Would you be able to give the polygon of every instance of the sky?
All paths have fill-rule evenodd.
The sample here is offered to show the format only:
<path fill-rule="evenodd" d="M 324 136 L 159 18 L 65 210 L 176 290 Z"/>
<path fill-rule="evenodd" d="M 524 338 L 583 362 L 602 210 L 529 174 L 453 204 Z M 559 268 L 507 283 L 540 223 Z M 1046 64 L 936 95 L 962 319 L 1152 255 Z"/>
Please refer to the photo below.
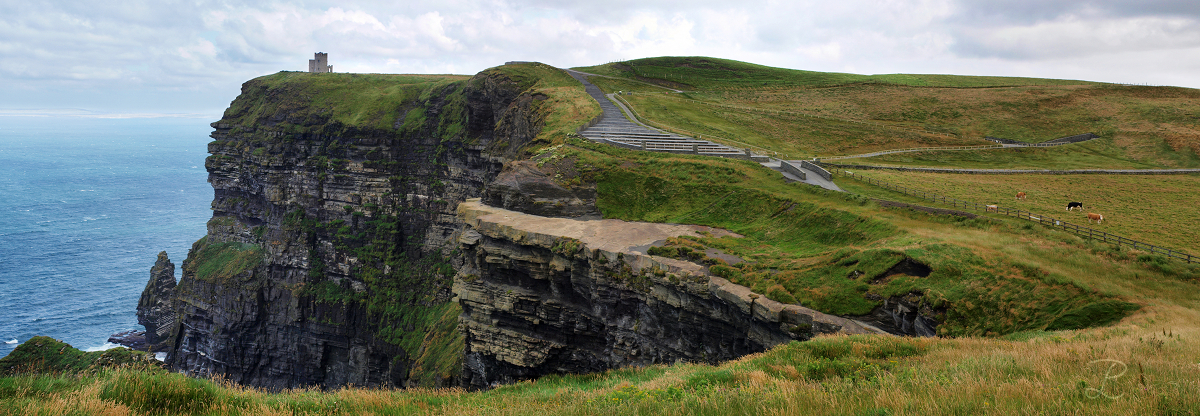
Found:
<path fill-rule="evenodd" d="M 1194 0 L 1007 0 L 847 0 L 831 1 L 719 0 L 527 0 L 350 1 L 134 0 L 112 1 L 51 0 L 0 0 L 0 115 L 70 115 L 124 117 L 176 116 L 217 118 L 248 79 L 281 71 L 305 71 L 314 52 L 327 52 L 335 72 L 473 74 L 508 61 L 539 61 L 562 68 L 657 56 L 711 56 L 785 68 L 865 74 L 911 73 L 1039 77 L 1200 88 L 1200 1 Z"/>

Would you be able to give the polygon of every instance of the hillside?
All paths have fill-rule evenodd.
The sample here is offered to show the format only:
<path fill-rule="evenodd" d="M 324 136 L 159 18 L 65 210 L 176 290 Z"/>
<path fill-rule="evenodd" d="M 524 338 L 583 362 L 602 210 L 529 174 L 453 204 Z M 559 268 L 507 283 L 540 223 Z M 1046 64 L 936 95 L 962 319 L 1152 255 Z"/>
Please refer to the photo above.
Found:
<path fill-rule="evenodd" d="M 288 368 L 231 375 L 264 387 L 324 386 L 332 391 L 295 389 L 274 394 L 229 384 L 133 370 L 100 370 L 85 377 L 28 373 L 0 378 L 0 410 L 11 413 L 48 412 L 230 414 L 896 414 L 1057 413 L 1199 414 L 1200 266 L 1090 240 L 1022 220 L 984 212 L 935 213 L 870 199 L 932 204 L 839 175 L 833 178 L 848 194 L 797 184 L 751 161 L 623 149 L 582 139 L 574 130 L 598 114 L 578 85 L 554 68 L 525 64 L 490 69 L 471 78 L 277 74 L 250 82 L 218 125 L 209 166 L 217 196 L 208 238 L 200 239 L 183 268 L 191 290 L 169 295 L 187 308 L 170 363 L 194 374 L 230 378 L 237 341 L 261 341 L 260 333 L 315 334 L 282 340 L 355 339 L 309 355 L 325 371 L 271 379 Z M 1120 87 L 1075 81 L 930 75 L 865 76 L 788 70 L 709 58 L 652 58 L 585 69 L 598 86 L 616 92 L 648 122 L 793 158 L 911 147 L 986 144 L 980 134 L 1037 142 L 1093 130 L 1101 139 L 1045 149 L 986 150 L 1005 155 L 988 163 L 1045 166 L 1057 158 L 1090 167 L 1191 166 L 1194 127 L 1186 117 L 1147 118 L 1145 114 L 1191 114 L 1193 90 Z M 717 277 L 749 289 L 751 306 L 760 298 L 882 324 L 897 313 L 934 326 L 939 337 L 819 335 L 813 325 L 784 326 L 794 340 L 727 361 L 670 359 L 623 369 L 564 344 L 587 335 L 595 350 L 644 356 L 660 315 L 638 318 L 621 310 L 676 311 L 689 337 L 707 336 L 725 321 L 693 318 L 670 288 L 703 278 L 690 294 L 703 297 Z M 689 224 L 727 230 L 664 239 L 639 250 L 657 264 L 682 265 L 700 275 L 638 266 L 623 253 L 603 253 L 561 226 L 538 238 L 497 217 L 492 234 L 475 232 L 452 207 L 472 196 L 546 211 L 582 198 L 607 221 Z M 1081 195 L 1115 208 L 1135 203 L 1094 193 L 1066 193 L 1085 184 L 1068 176 L 1036 181 L 1023 177 L 879 172 L 878 177 L 964 198 L 1011 198 L 1013 191 L 1029 189 L 1031 209 L 1056 210 L 1058 197 Z M 1137 227 L 1121 214 L 1119 232 L 1186 246 L 1195 226 L 1172 225 L 1190 197 L 1180 196 Z M 480 379 L 517 381 L 481 393 L 455 389 L 388 390 L 387 385 L 446 385 L 456 365 Z M 974 166 L 939 154 L 903 154 L 909 165 Z M 1189 192 L 1196 176 L 1179 176 L 1138 194 Z M 1103 183 L 1116 192 L 1146 187 L 1154 177 L 1127 177 Z M 584 314 L 602 308 L 584 295 L 613 302 L 612 321 L 591 320 Z M 281 308 L 267 325 L 243 318 L 257 308 Z M 490 302 L 492 321 L 477 321 L 480 302 Z M 243 265 L 241 252 L 264 256 L 257 265 Z M 607 371 L 570 375 L 582 363 Z M 1184 145 L 1170 147 L 1164 132 L 1182 137 Z M 362 380 L 376 388 L 338 388 Z M 482 290 L 463 300 L 465 283 Z M 521 366 L 542 359 L 548 367 Z M 506 370 L 513 378 L 488 376 Z"/>
<path fill-rule="evenodd" d="M 671 129 L 754 145 L 793 159 L 865 153 L 883 149 L 990 144 L 982 138 L 989 136 L 1035 143 L 1087 132 L 1099 133 L 1101 140 L 1070 148 L 1026 149 L 1033 155 L 1016 157 L 1004 152 L 952 153 L 894 156 L 888 162 L 901 158 L 933 160 L 962 167 L 991 167 L 1000 164 L 1053 169 L 1066 163 L 1090 167 L 1199 167 L 1200 92 L 1185 88 L 1125 86 L 1074 81 L 1019 78 L 934 75 L 863 75 L 820 73 L 774 68 L 710 58 L 650 58 L 578 70 L 627 78 L 592 77 L 595 83 L 610 92 L 633 91 L 624 97 L 646 118 Z M 665 87 L 682 89 L 683 93 L 669 93 Z"/>

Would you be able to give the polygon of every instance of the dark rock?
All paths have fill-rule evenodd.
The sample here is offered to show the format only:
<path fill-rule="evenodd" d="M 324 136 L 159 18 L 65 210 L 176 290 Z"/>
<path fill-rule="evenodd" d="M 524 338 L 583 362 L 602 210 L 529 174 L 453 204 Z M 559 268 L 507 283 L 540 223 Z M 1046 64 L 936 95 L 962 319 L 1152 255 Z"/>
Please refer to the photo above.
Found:
<path fill-rule="evenodd" d="M 171 304 L 175 288 L 177 284 L 175 278 L 175 266 L 169 259 L 167 253 L 164 251 L 159 253 L 155 265 L 151 268 L 149 280 L 139 300 L 137 308 L 138 322 L 146 328 L 142 342 L 147 344 L 147 348 L 137 348 L 130 346 L 132 350 L 166 351 L 169 347 L 168 342 L 176 320 L 176 316 Z M 116 342 L 122 345 L 128 345 Z"/>
<path fill-rule="evenodd" d="M 514 161 L 505 165 L 504 169 L 485 189 L 482 199 L 485 204 L 528 214 L 551 217 L 567 217 L 598 216 L 599 213 L 595 206 L 596 193 L 594 188 L 582 188 L 568 189 L 557 183 L 548 175 L 540 170 L 535 161 Z"/>
<path fill-rule="evenodd" d="M 408 337 L 451 339 L 460 336 L 455 328 L 408 325 L 409 317 L 385 311 L 449 308 L 451 280 L 443 272 L 461 225 L 454 216 L 455 205 L 467 198 L 475 198 L 500 171 L 504 163 L 523 154 L 523 146 L 537 136 L 543 123 L 530 94 L 502 71 L 491 70 L 468 80 L 441 85 L 385 111 L 395 122 L 350 126 L 333 118 L 328 108 L 311 102 L 320 86 L 301 79 L 250 80 L 213 130 L 206 167 L 214 190 L 213 213 L 205 238 L 195 244 L 183 264 L 181 278 L 169 297 L 169 308 L 161 305 L 168 285 L 152 280 L 142 298 L 150 308 L 138 308 L 152 342 L 165 340 L 169 368 L 194 376 L 219 376 L 236 383 L 271 389 L 299 387 L 394 386 L 457 384 L 459 351 L 448 351 L 451 373 L 437 374 L 417 362 L 422 347 L 407 352 L 398 340 Z M 261 261 L 223 274 L 207 269 L 207 278 L 201 276 L 202 251 L 216 246 L 261 253 Z M 384 233 L 386 240 L 364 241 L 374 233 Z M 443 132 L 452 124 L 464 127 L 452 134 Z M 374 270 L 372 282 L 363 277 L 365 268 Z M 390 291 L 388 297 L 369 297 L 381 290 Z M 375 259 L 363 257 L 369 244 Z M 406 117 L 417 110 L 422 117 Z"/>
<path fill-rule="evenodd" d="M 926 306 L 922 301 L 923 295 L 919 292 L 913 292 L 904 296 L 895 296 L 884 299 L 883 305 L 875 308 L 870 314 L 863 316 L 853 316 L 854 319 L 895 335 L 932 337 L 937 335 L 937 327 L 941 322 L 945 314 L 945 308 L 935 309 Z"/>
<path fill-rule="evenodd" d="M 709 227 L 540 217 L 483 205 L 478 201 L 467 201 L 459 205 L 459 215 L 470 228 L 460 239 L 464 261 L 455 280 L 454 290 L 464 311 L 459 325 L 465 336 L 464 386 L 480 388 L 553 374 L 597 372 L 620 367 L 683 362 L 714 363 L 761 351 L 792 340 L 806 340 L 819 333 L 876 333 L 850 320 L 767 299 L 745 287 L 708 275 L 704 265 L 639 253 L 634 249 L 673 236 L 730 233 Z"/>
<path fill-rule="evenodd" d="M 107 342 L 123 346 L 133 350 L 142 351 L 147 351 L 150 345 L 147 341 L 146 331 L 130 330 L 114 333 L 108 338 Z"/>

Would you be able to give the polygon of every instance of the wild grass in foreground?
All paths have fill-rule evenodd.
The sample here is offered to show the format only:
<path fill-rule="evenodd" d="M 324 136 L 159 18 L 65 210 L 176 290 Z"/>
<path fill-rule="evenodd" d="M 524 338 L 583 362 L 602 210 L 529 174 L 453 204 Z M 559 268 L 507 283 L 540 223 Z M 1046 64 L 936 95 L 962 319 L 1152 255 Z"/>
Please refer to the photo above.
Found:
<path fill-rule="evenodd" d="M 446 389 L 399 390 L 347 388 L 329 392 L 298 390 L 270 393 L 215 381 L 191 379 L 175 374 L 122 369 L 105 371 L 89 376 L 24 375 L 0 378 L 0 413 L 18 415 L 61 414 L 147 415 L 152 414 L 214 415 L 317 415 L 340 414 L 385 415 L 627 415 L 797 415 L 1127 414 L 1152 415 L 1200 415 L 1200 335 L 1193 323 L 1199 318 L 1194 310 L 1163 304 L 1114 327 L 1073 331 L 1020 333 L 1004 338 L 978 339 L 902 338 L 882 336 L 834 336 L 793 343 L 718 366 L 684 364 L 615 370 L 595 375 L 552 376 L 481 392 Z"/>

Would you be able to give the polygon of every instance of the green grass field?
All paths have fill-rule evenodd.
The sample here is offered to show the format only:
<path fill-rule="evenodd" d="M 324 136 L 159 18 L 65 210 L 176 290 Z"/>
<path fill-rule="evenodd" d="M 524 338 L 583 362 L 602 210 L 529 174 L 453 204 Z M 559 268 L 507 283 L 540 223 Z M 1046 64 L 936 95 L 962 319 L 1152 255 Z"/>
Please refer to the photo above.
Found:
<path fill-rule="evenodd" d="M 1174 248 L 1200 255 L 1200 224 L 1193 220 L 1194 212 L 1190 207 L 1200 206 L 1200 175 L 979 175 L 903 172 L 880 170 L 849 170 L 875 179 L 958 199 L 1031 211 L 1087 226 L 1086 212 L 1092 212 L 1104 214 L 1105 221 L 1094 228 L 1153 244 Z M 897 199 L 896 193 L 849 179 L 838 179 L 838 184 L 845 184 L 851 191 L 888 199 Z M 1084 212 L 1066 212 L 1064 207 L 1070 201 L 1084 202 Z M 1027 200 L 1015 200 L 1016 192 L 1027 192 Z M 938 206 L 925 201 L 925 205 Z"/>

